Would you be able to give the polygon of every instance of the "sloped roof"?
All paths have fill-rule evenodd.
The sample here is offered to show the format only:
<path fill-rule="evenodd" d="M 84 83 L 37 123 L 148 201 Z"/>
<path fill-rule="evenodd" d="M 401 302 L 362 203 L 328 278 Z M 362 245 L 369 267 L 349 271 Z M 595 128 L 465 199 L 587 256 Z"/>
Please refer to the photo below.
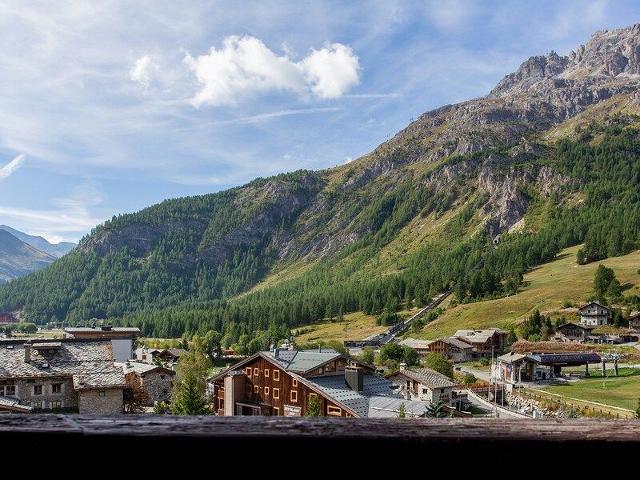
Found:
<path fill-rule="evenodd" d="M 598 363 L 602 361 L 601 357 L 597 354 L 592 352 L 579 352 L 577 353 L 551 353 L 529 354 L 527 356 L 538 363 L 545 365 L 580 365 L 586 363 Z"/>
<path fill-rule="evenodd" d="M 113 369 L 73 375 L 73 384 L 75 390 L 108 389 L 106 388 L 122 388 L 126 386 L 124 372 L 117 368 L 113 368 Z"/>
<path fill-rule="evenodd" d="M 407 338 L 398 342 L 399 345 L 405 346 L 416 349 L 426 349 L 434 341 L 428 340 L 423 340 L 411 338 Z"/>
<path fill-rule="evenodd" d="M 607 310 L 607 311 L 609 310 L 608 307 L 604 306 L 604 305 L 597 301 L 592 301 L 588 303 L 581 306 L 579 309 L 581 311 L 586 308 L 592 305 L 596 305 Z"/>
<path fill-rule="evenodd" d="M 120 368 L 114 367 L 111 341 L 107 340 L 97 341 L 76 341 L 54 342 L 33 342 L 31 350 L 31 362 L 25 362 L 25 346 L 24 342 L 9 341 L 0 343 L 0 378 L 74 377 L 79 376 L 86 377 L 85 383 L 98 386 L 101 380 L 106 388 L 120 383 L 124 385 L 124 374 Z"/>
<path fill-rule="evenodd" d="M 299 373 L 305 373 L 315 369 L 331 361 L 342 357 L 343 355 L 332 349 L 324 350 L 304 350 L 300 351 L 294 350 L 283 350 L 279 351 L 277 357 L 273 351 L 261 352 L 262 355 L 270 359 L 277 364 L 281 366 L 284 370 Z"/>
<path fill-rule="evenodd" d="M 343 375 L 337 375 L 302 379 L 302 381 L 316 388 L 329 398 L 347 407 L 360 417 L 397 417 L 400 409 L 400 404 L 404 403 L 407 416 L 420 416 L 425 413 L 426 403 L 417 401 L 407 400 L 393 390 L 393 384 L 382 376 L 374 374 L 363 374 L 363 390 L 360 392 L 352 390 L 347 384 Z"/>
<path fill-rule="evenodd" d="M 504 363 L 508 363 L 510 364 L 521 360 L 526 358 L 527 356 L 526 354 L 522 354 L 510 352 L 509 353 L 499 356 L 498 355 L 498 360 Z"/>
<path fill-rule="evenodd" d="M 32 411 L 32 407 L 27 405 L 21 405 L 18 399 L 0 396 L 0 411 L 8 411 L 22 413 L 27 413 Z"/>
<path fill-rule="evenodd" d="M 500 329 L 491 328 L 493 329 L 475 330 L 465 329 L 456 331 L 453 336 L 466 342 L 477 343 L 484 343 L 496 333 L 508 333 Z"/>
<path fill-rule="evenodd" d="M 175 375 L 176 372 L 167 368 L 153 364 L 146 363 L 140 362 L 135 362 L 132 361 L 128 362 L 115 364 L 122 367 L 125 374 L 129 373 L 134 372 L 141 375 L 144 375 L 157 370 L 161 370 L 171 375 Z"/>
<path fill-rule="evenodd" d="M 453 387 L 457 385 L 446 376 L 429 368 L 405 368 L 395 373 L 394 375 L 400 375 L 405 376 L 420 383 L 420 384 L 432 389 Z"/>
<path fill-rule="evenodd" d="M 473 348 L 473 346 L 455 337 L 449 337 L 440 339 L 444 342 L 456 347 L 460 349 L 469 349 Z"/>

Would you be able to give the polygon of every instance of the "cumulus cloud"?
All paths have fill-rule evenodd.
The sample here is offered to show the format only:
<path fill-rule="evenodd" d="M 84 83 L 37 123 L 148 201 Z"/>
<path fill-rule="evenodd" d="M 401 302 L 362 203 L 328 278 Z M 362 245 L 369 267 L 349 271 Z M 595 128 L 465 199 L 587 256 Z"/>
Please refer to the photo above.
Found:
<path fill-rule="evenodd" d="M 21 166 L 25 159 L 25 155 L 18 155 L 12 160 L 7 164 L 1 167 L 0 168 L 0 180 L 3 180 L 11 175 Z"/>
<path fill-rule="evenodd" d="M 130 71 L 129 76 L 131 80 L 141 85 L 145 90 L 148 89 L 155 75 L 158 70 L 158 66 L 150 55 L 145 55 L 137 59 Z"/>
<path fill-rule="evenodd" d="M 278 55 L 268 48 L 260 39 L 249 36 L 231 36 L 224 39 L 221 49 L 211 48 L 210 53 L 193 58 L 189 53 L 184 60 L 203 88 L 190 100 L 194 106 L 209 105 L 215 106 L 233 104 L 243 97 L 271 91 L 289 91 L 300 95 L 311 94 L 320 98 L 338 98 L 359 82 L 359 60 L 350 47 L 337 43 L 331 44 L 319 50 L 312 50 L 310 54 L 299 62 L 294 62 L 286 55 Z"/>

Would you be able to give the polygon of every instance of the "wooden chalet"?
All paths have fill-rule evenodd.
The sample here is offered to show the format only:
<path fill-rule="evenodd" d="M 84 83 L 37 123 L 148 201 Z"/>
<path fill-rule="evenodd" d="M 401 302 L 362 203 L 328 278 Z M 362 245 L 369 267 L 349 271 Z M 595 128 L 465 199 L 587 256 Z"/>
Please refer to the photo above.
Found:
<path fill-rule="evenodd" d="M 632 311 L 629 317 L 629 328 L 634 331 L 636 332 L 640 332 L 640 311 Z"/>
<path fill-rule="evenodd" d="M 429 368 L 408 368 L 402 365 L 400 370 L 388 377 L 393 383 L 399 387 L 401 393 L 407 398 L 434 403 L 441 401 L 447 405 L 451 403 L 453 399 L 453 390 L 456 385 L 451 379 Z"/>
<path fill-rule="evenodd" d="M 587 341 L 592 333 L 593 327 L 569 322 L 559 326 L 556 329 L 556 335 L 560 341 L 574 342 L 578 342 L 582 343 Z"/>
<path fill-rule="evenodd" d="M 483 330 L 459 330 L 452 336 L 473 347 L 472 352 L 472 357 L 480 357 L 489 356 L 493 353 L 500 353 L 504 351 L 507 341 L 508 332 L 500 329 L 487 329 Z"/>
<path fill-rule="evenodd" d="M 454 362 L 462 362 L 467 361 L 473 358 L 474 346 L 455 337 L 450 337 L 446 338 L 440 338 L 430 343 L 428 347 L 429 352 L 434 352 L 441 353 L 450 360 Z"/>
<path fill-rule="evenodd" d="M 397 417 L 403 403 L 407 416 L 420 416 L 424 414 L 426 403 L 407 400 L 397 393 L 390 381 L 375 373 L 374 368 L 349 359 L 334 350 L 311 350 L 303 351 L 274 349 L 270 351 L 260 352 L 239 362 L 228 369 L 209 379 L 209 392 L 213 397 L 217 415 L 226 416 L 303 416 L 307 414 L 311 399 L 315 397 L 319 402 L 320 416 L 349 417 Z"/>

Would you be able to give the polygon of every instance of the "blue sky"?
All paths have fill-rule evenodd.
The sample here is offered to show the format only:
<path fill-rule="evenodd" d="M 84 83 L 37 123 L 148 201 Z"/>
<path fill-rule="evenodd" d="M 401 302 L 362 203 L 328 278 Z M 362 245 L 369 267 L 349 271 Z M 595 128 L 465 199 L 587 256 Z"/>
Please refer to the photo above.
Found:
<path fill-rule="evenodd" d="M 567 53 L 586 41 L 595 30 L 622 27 L 640 21 L 639 1 L 472 1 L 468 0 L 348 2 L 276 1 L 169 1 L 31 2 L 0 0 L 0 197 L 0 222 L 54 241 L 79 239 L 97 224 L 118 213 L 131 212 L 167 198 L 213 192 L 284 171 L 325 168 L 345 163 L 371 150 L 426 110 L 486 94 L 492 86 L 529 56 L 551 51 Z"/>

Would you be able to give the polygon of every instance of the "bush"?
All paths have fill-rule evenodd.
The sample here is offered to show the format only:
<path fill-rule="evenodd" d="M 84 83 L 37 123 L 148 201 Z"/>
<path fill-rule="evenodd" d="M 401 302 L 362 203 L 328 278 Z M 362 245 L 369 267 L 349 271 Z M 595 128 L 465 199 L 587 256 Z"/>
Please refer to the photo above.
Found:
<path fill-rule="evenodd" d="M 465 373 L 463 378 L 463 382 L 465 385 L 469 385 L 473 384 L 477 382 L 477 378 L 472 374 L 467 372 L 468 373 Z"/>

